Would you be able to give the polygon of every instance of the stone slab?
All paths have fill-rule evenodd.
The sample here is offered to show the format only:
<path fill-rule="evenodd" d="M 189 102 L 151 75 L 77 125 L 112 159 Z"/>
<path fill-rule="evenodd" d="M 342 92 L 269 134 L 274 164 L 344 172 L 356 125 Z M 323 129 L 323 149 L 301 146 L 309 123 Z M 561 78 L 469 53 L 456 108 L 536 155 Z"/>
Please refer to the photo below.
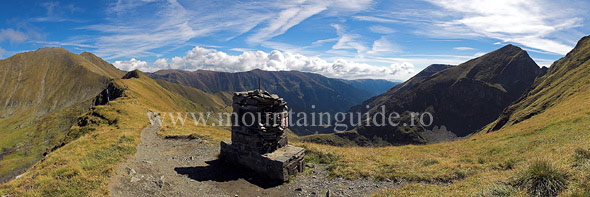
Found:
<path fill-rule="evenodd" d="M 270 179 L 284 181 L 290 176 L 298 173 L 304 171 L 304 148 L 288 145 L 278 149 L 273 152 L 265 154 L 250 154 L 233 145 L 230 141 L 221 141 L 221 148 L 220 157 L 226 161 L 244 166 Z"/>

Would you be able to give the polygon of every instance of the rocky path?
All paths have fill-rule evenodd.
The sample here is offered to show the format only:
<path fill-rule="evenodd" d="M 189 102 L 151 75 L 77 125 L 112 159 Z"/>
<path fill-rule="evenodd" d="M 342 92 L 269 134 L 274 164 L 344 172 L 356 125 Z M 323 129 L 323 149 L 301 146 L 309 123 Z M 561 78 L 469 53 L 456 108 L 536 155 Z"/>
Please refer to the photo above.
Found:
<path fill-rule="evenodd" d="M 381 182 L 377 183 L 367 179 L 347 180 L 339 178 L 328 178 L 323 166 L 313 166 L 305 173 L 300 174 L 288 183 L 283 184 L 271 183 L 252 174 L 245 170 L 230 166 L 218 160 L 219 146 L 197 139 L 190 140 L 186 139 L 162 139 L 156 133 L 159 127 L 155 126 L 150 126 L 143 129 L 141 136 L 141 143 L 138 147 L 136 154 L 118 167 L 116 175 L 112 177 L 109 183 L 109 189 L 112 196 L 326 196 L 326 192 L 333 196 L 367 196 L 383 188 L 396 186 L 400 184 L 391 182 Z"/>

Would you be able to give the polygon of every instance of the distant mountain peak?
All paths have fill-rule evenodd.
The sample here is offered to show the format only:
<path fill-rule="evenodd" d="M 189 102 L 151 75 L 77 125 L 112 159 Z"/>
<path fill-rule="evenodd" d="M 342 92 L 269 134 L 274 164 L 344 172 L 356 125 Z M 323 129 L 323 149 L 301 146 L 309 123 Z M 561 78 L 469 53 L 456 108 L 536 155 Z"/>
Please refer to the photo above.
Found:
<path fill-rule="evenodd" d="M 40 48 L 35 51 L 38 52 L 45 52 L 54 51 L 65 52 L 69 52 L 69 51 L 63 48 L 59 47 L 43 47 L 45 48 Z"/>
<path fill-rule="evenodd" d="M 527 52 L 520 47 L 512 44 L 508 44 L 494 51 L 490 52 L 491 53 L 513 53 L 523 51 Z"/>
<path fill-rule="evenodd" d="M 421 71 L 418 74 L 414 75 L 420 77 L 425 77 L 430 76 L 436 73 L 437 72 L 444 70 L 448 68 L 454 67 L 454 65 L 442 64 L 433 64 L 431 65 L 430 65 Z"/>
<path fill-rule="evenodd" d="M 508 44 L 503 47 L 499 49 L 501 50 L 502 49 L 515 49 L 522 50 L 521 48 L 515 45 L 511 44 Z"/>
<path fill-rule="evenodd" d="M 502 54 L 510 56 L 515 55 L 521 53 L 526 53 L 526 51 L 519 47 L 511 44 L 508 44 L 498 49 L 481 56 L 483 58 L 487 56 L 501 55 Z"/>
<path fill-rule="evenodd" d="M 501 48 L 463 63 L 457 66 L 435 64 L 428 67 L 415 76 L 410 80 L 391 89 L 387 93 L 371 99 L 363 104 L 373 107 L 367 111 L 372 114 L 377 112 L 379 106 L 385 106 L 386 113 L 395 112 L 402 113 L 406 111 L 414 112 L 423 111 L 428 111 L 434 114 L 434 126 L 444 126 L 455 135 L 461 137 L 466 136 L 477 131 L 482 127 L 496 119 L 503 109 L 519 98 L 530 86 L 542 71 L 526 52 L 519 47 L 512 45 L 507 45 Z M 402 127 L 362 127 L 357 127 L 358 133 L 370 139 L 378 137 L 392 144 L 423 143 L 429 143 L 431 139 L 424 136 L 421 129 Z"/>
<path fill-rule="evenodd" d="M 98 58 L 100 58 L 94 54 L 90 52 L 85 51 L 81 53 L 80 54 L 80 55 L 85 56 L 90 56 Z"/>
<path fill-rule="evenodd" d="M 586 80 L 590 69 L 590 36 L 586 36 L 579 40 L 575 47 L 564 57 L 554 62 L 548 70 L 544 69 L 545 74 L 537 79 L 528 92 L 524 95 L 516 102 L 506 108 L 500 116 L 484 130 L 488 132 L 495 131 L 507 126 L 515 124 L 523 121 L 543 112 L 548 108 L 554 106 L 572 96 L 576 92 L 588 87 Z"/>

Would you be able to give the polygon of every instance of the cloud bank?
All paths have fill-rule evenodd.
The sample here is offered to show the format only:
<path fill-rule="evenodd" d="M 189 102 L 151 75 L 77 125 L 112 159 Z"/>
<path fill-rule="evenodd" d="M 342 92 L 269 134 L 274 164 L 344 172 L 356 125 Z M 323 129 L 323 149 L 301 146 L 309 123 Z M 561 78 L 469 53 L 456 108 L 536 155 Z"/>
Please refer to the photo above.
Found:
<path fill-rule="evenodd" d="M 388 66 L 376 66 L 363 63 L 358 63 L 343 59 L 337 59 L 332 61 L 328 61 L 318 57 L 307 57 L 307 56 L 274 50 L 268 53 L 263 51 L 245 51 L 238 55 L 230 55 L 221 51 L 200 47 L 196 47 L 187 52 L 185 56 L 168 59 L 159 59 L 150 65 L 146 62 L 133 58 L 128 61 L 117 61 L 113 64 L 120 69 L 130 71 L 128 70 L 138 69 L 147 72 L 152 72 L 165 69 L 200 70 L 210 70 L 226 72 L 239 72 L 260 69 L 270 71 L 286 71 L 293 70 L 316 73 L 332 78 L 353 79 L 370 78 L 392 80 L 404 80 L 415 74 L 414 65 L 406 62 L 395 63 Z"/>

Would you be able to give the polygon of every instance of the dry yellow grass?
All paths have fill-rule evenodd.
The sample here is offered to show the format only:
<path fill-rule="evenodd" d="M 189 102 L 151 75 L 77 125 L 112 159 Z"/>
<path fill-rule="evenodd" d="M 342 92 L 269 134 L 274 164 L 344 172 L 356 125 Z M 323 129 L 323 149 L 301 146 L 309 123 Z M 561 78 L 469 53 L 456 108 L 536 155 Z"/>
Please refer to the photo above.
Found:
<path fill-rule="evenodd" d="M 493 133 L 479 135 L 453 142 L 418 146 L 414 145 L 393 147 L 340 147 L 300 142 L 291 143 L 306 148 L 311 161 L 318 162 L 326 161 L 330 175 L 351 178 L 368 177 L 376 180 L 390 179 L 404 181 L 408 184 L 400 188 L 392 188 L 381 191 L 375 196 L 466 196 L 478 193 L 496 184 L 509 181 L 518 172 L 526 168 L 530 162 L 538 160 L 547 160 L 571 174 L 568 188 L 563 194 L 572 194 L 586 188 L 584 180 L 590 180 L 588 172 L 590 168 L 588 164 L 578 167 L 573 167 L 575 149 L 581 148 L 590 149 L 590 91 L 584 90 L 540 114 L 520 123 Z M 138 79 L 117 80 L 117 84 L 128 89 L 126 97 L 120 98 L 104 106 L 97 107 L 95 111 L 110 119 L 118 119 L 117 124 L 110 125 L 104 124 L 91 126 L 94 130 L 50 154 L 20 178 L 0 186 L 0 194 L 8 193 L 27 196 L 60 195 L 107 195 L 108 178 L 112 175 L 114 167 L 129 155 L 133 154 L 137 145 L 141 129 L 149 124 L 146 113 L 149 110 L 157 112 L 186 111 L 195 110 L 199 106 L 178 95 L 165 90 L 149 78 L 142 77 Z M 203 127 L 189 124 L 184 126 L 165 125 L 159 135 L 164 136 L 185 136 L 194 135 L 210 140 L 212 144 L 216 144 L 221 140 L 230 138 L 227 128 Z M 525 195 L 520 189 L 516 195 Z"/>
<path fill-rule="evenodd" d="M 351 157 L 346 157 L 353 163 L 363 163 L 367 166 L 374 166 L 378 163 L 389 162 L 399 166 L 398 172 L 403 172 L 407 168 L 411 169 L 420 163 L 421 158 L 432 158 L 438 160 L 440 164 L 418 169 L 417 172 L 425 172 L 426 177 L 433 178 L 440 176 L 448 176 L 454 172 L 453 166 L 460 167 L 455 169 L 467 169 L 467 178 L 454 181 L 452 185 L 436 184 L 410 184 L 398 189 L 386 189 L 375 196 L 406 196 L 410 195 L 431 196 L 449 195 L 454 196 L 466 196 L 480 192 L 495 183 L 510 181 L 516 172 L 523 170 L 532 162 L 538 160 L 549 161 L 571 174 L 568 190 L 564 192 L 565 195 L 572 194 L 578 191 L 586 178 L 590 177 L 588 165 L 580 167 L 572 167 L 574 154 L 577 149 L 581 148 L 586 149 L 590 148 L 590 92 L 585 91 L 530 119 L 515 125 L 490 134 L 482 135 L 459 141 L 432 145 L 420 146 L 391 147 L 382 149 L 378 152 L 370 151 L 378 162 L 363 162 L 364 158 L 356 160 Z M 506 170 L 499 168 L 503 161 L 516 160 L 515 170 Z M 401 178 L 412 178 L 403 173 L 393 173 Z M 368 152 L 369 150 L 359 149 L 351 152 Z M 370 170 L 368 174 L 375 174 L 379 171 Z M 364 154 L 356 153 L 357 157 Z M 519 195 L 523 195 L 521 190 Z M 469 160 L 474 162 L 465 162 Z"/>
<path fill-rule="evenodd" d="M 103 117 L 113 124 L 92 124 L 82 128 L 75 126 L 70 130 L 83 130 L 87 133 L 49 154 L 20 177 L 0 186 L 0 195 L 11 194 L 15 196 L 85 196 L 108 195 L 108 180 L 113 174 L 116 165 L 135 152 L 137 146 L 140 142 L 140 134 L 142 129 L 149 124 L 147 111 L 174 111 L 195 110 L 196 105 L 186 99 L 164 89 L 151 79 L 141 75 L 140 78 L 125 79 L 115 81 L 118 86 L 127 88 L 126 96 L 117 99 L 103 106 L 98 106 L 91 111 Z M 210 135 L 212 140 L 220 140 L 226 135 L 221 130 L 211 129 L 206 132 L 213 133 L 217 135 Z"/>
<path fill-rule="evenodd" d="M 568 190 L 563 194 L 572 194 L 582 187 L 585 176 L 582 172 L 587 168 L 572 168 L 573 155 L 578 148 L 590 148 L 590 133 L 587 129 L 590 125 L 590 90 L 575 95 L 542 113 L 518 124 L 493 133 L 478 135 L 458 141 L 427 145 L 414 145 L 390 147 L 341 147 L 302 142 L 291 136 L 291 144 L 305 147 L 308 153 L 307 161 L 327 163 L 330 175 L 353 179 L 362 177 L 371 178 L 377 181 L 388 179 L 403 181 L 409 184 L 399 188 L 388 189 L 378 192 L 375 196 L 445 196 L 450 195 L 467 196 L 476 194 L 496 185 L 511 181 L 516 173 L 524 169 L 532 162 L 538 160 L 547 160 L 574 175 L 570 179 Z M 224 139 L 229 139 L 229 132 L 224 128 L 196 127 L 191 125 L 180 127 L 169 125 L 158 134 L 165 136 L 193 136 L 209 138 L 215 144 Z M 524 195 L 524 191 L 518 190 L 514 195 Z"/>

